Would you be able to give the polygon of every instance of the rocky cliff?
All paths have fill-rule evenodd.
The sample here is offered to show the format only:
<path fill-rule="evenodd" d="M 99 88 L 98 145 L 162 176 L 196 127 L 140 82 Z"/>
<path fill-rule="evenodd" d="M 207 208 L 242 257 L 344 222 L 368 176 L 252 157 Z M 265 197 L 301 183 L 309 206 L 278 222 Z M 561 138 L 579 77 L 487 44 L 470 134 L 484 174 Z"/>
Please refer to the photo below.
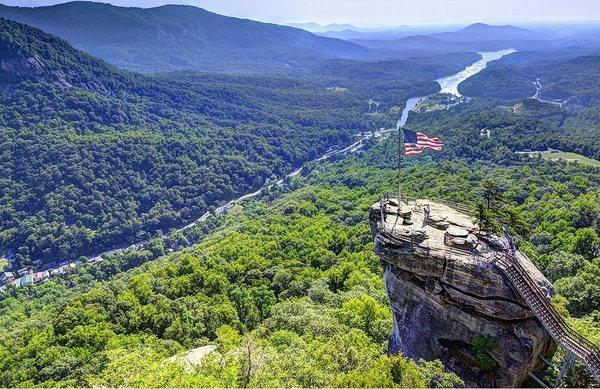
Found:
<path fill-rule="evenodd" d="M 402 205 L 399 211 L 395 200 L 389 200 L 382 207 L 379 202 L 371 208 L 370 220 L 377 254 L 382 260 L 385 282 L 393 315 L 394 325 L 389 344 L 389 353 L 401 353 L 411 358 L 441 359 L 447 367 L 463 378 L 466 386 L 487 386 L 518 387 L 527 379 L 528 373 L 544 369 L 543 357 L 550 358 L 557 348 L 550 336 L 495 263 L 498 255 L 503 255 L 508 243 L 496 237 L 480 235 L 468 216 L 444 205 L 425 201 L 417 201 Z M 554 293 L 552 286 L 532 264 L 524 263 L 525 267 L 539 286 L 549 296 Z M 481 347 L 481 340 L 487 341 L 488 347 Z M 427 203 L 430 217 L 425 217 Z"/>

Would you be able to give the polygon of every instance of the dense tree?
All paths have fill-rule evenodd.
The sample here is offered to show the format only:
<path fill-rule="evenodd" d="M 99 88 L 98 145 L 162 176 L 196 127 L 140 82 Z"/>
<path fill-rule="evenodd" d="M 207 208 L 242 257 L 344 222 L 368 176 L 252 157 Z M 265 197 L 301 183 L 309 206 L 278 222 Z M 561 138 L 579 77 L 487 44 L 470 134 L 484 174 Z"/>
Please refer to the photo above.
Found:
<path fill-rule="evenodd" d="M 332 64 L 327 67 L 331 72 L 312 73 L 303 77 L 222 75 L 185 72 L 148 76 L 124 72 L 73 48 L 68 43 L 36 29 L 2 19 L 0 23 L 0 60 L 8 64 L 0 70 L 0 201 L 3 211 L 0 217 L 0 248 L 14 253 L 16 268 L 40 259 L 43 263 L 78 258 L 120 245 L 148 239 L 158 231 L 180 226 L 237 195 L 249 192 L 334 147 L 349 143 L 353 134 L 392 125 L 399 105 L 410 95 L 434 93 L 440 87 L 430 79 L 458 70 L 474 58 L 474 54 L 458 54 L 381 65 L 377 62 Z M 344 71 L 333 71 L 338 66 Z"/>

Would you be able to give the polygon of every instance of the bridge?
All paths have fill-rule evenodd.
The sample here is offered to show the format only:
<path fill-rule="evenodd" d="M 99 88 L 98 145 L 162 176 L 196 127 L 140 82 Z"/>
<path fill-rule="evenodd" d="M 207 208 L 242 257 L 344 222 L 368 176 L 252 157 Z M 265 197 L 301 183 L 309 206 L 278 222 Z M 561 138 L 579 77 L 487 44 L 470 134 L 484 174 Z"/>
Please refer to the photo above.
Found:
<path fill-rule="evenodd" d="M 446 234 L 442 246 L 435 247 L 430 244 L 423 244 L 423 239 L 417 239 L 412 235 L 404 233 L 400 230 L 404 224 L 402 207 L 416 200 L 403 197 L 401 203 L 391 195 L 385 195 L 380 202 L 380 221 L 377 225 L 377 236 L 384 244 L 400 246 L 415 251 L 424 251 L 428 254 L 437 252 L 438 256 L 444 257 L 447 253 L 468 256 L 475 256 L 493 263 L 505 276 L 509 281 L 512 287 L 524 301 L 555 342 L 565 350 L 564 356 L 557 380 L 551 386 L 558 387 L 567 371 L 573 366 L 575 357 L 582 361 L 596 381 L 600 382 L 600 348 L 571 328 L 550 301 L 549 291 L 543 290 L 539 283 L 533 279 L 530 267 L 531 263 L 527 257 L 516 249 L 513 241 L 509 234 L 505 232 L 505 239 L 496 238 L 503 243 L 504 249 L 483 252 L 467 247 L 446 244 Z M 434 203 L 441 203 L 461 214 L 472 214 L 468 208 L 460 204 L 451 203 L 435 200 Z M 550 386 L 531 373 L 530 377 L 544 387 Z M 386 261 L 392 265 L 397 265 L 393 261 L 382 256 L 382 260 Z M 423 225 L 427 223 L 428 216 L 424 216 Z M 551 364 L 545 359 L 544 363 Z"/>

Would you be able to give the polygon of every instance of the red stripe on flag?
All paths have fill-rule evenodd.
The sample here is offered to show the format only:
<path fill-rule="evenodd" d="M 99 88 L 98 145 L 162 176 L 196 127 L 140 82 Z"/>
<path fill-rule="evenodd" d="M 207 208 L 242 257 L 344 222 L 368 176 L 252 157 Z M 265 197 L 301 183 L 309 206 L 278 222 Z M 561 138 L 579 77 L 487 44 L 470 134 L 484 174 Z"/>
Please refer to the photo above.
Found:
<path fill-rule="evenodd" d="M 405 156 L 414 155 L 422 153 L 427 148 L 438 151 L 442 150 L 443 142 L 436 137 L 430 137 L 420 132 L 416 132 L 417 139 L 417 143 L 405 143 Z"/>

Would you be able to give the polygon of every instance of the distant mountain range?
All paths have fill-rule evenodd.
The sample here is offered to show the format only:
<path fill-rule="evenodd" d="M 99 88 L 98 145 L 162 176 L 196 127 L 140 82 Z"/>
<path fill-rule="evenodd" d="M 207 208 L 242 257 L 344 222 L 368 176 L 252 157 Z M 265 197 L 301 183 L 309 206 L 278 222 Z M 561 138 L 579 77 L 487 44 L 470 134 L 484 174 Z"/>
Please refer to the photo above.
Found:
<path fill-rule="evenodd" d="M 494 26 L 481 23 L 476 23 L 454 32 L 446 32 L 409 36 L 397 39 L 354 39 L 350 41 L 375 50 L 391 50 L 395 51 L 418 50 L 426 52 L 486 51 L 498 50 L 512 47 L 520 49 L 542 48 L 555 45 L 555 35 L 549 32 L 539 32 L 509 25 L 499 26 Z"/>
<path fill-rule="evenodd" d="M 511 47 L 521 50 L 537 50 L 564 45 L 596 45 L 600 32 L 592 29 L 560 39 L 553 30 L 533 30 L 509 25 L 497 26 L 478 23 L 450 32 L 442 32 L 440 27 L 421 27 L 401 26 L 396 30 L 374 30 L 361 28 L 348 24 L 297 23 L 285 26 L 219 15 L 193 6 L 167 5 L 148 9 L 119 7 L 102 3 L 77 1 L 57 5 L 35 8 L 0 6 L 0 18 L 10 19 L 41 29 L 64 39 L 77 48 L 124 69 L 145 72 L 191 70 L 222 72 L 263 73 L 267 72 L 286 73 L 309 72 L 331 60 L 378 60 L 399 59 L 433 54 L 472 51 L 492 51 Z"/>
<path fill-rule="evenodd" d="M 287 26 L 298 28 L 315 33 L 333 31 L 356 30 L 361 30 L 361 28 L 354 26 L 350 24 L 340 24 L 334 23 L 323 25 L 313 22 L 309 22 L 307 23 L 286 23 Z"/>
<path fill-rule="evenodd" d="M 183 69 L 214 71 L 251 71 L 279 70 L 306 66 L 324 59 L 371 59 L 375 56 L 373 52 L 354 43 L 315 35 L 309 32 L 296 28 L 219 15 L 197 7 L 169 5 L 148 9 L 119 7 L 107 4 L 77 1 L 52 6 L 31 8 L 0 6 L 0 16 L 36 27 L 65 39 L 76 47 L 126 69 L 140 71 L 167 71 Z"/>
<path fill-rule="evenodd" d="M 547 34 L 534 31 L 510 25 L 494 26 L 482 23 L 475 23 L 457 31 L 451 32 L 446 32 L 431 34 L 432 37 L 445 41 L 483 41 L 522 40 L 547 39 L 549 38 Z"/>

